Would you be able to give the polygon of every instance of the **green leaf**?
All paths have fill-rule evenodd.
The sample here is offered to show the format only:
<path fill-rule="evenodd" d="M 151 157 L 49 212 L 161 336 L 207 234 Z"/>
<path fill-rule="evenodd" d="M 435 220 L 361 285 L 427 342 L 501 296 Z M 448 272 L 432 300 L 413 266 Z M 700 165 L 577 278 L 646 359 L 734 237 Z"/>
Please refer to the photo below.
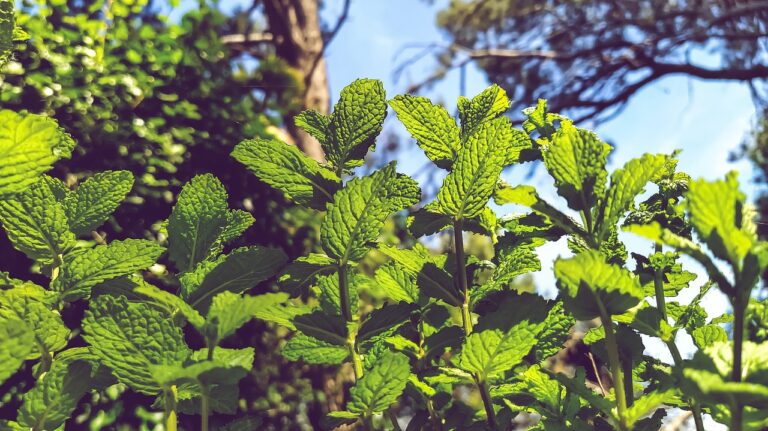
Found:
<path fill-rule="evenodd" d="M 389 103 L 402 123 L 424 151 L 428 158 L 440 167 L 449 168 L 452 164 L 460 147 L 460 130 L 451 116 L 442 106 L 432 104 L 428 98 L 420 96 L 404 95 L 399 95 L 392 99 Z"/>
<path fill-rule="evenodd" d="M 756 240 L 756 234 L 743 229 L 743 211 L 745 196 L 738 188 L 738 182 L 735 173 L 731 173 L 725 179 L 711 182 L 700 180 L 690 181 L 689 190 L 686 194 L 688 210 L 690 221 L 699 236 L 708 246 L 715 256 L 731 262 L 734 266 L 739 267 Z"/>
<path fill-rule="evenodd" d="M 463 96 L 459 98 L 458 108 L 461 125 L 461 136 L 463 141 L 473 134 L 485 123 L 495 119 L 505 112 L 509 108 L 510 102 L 504 89 L 495 84 L 493 84 L 474 97 L 471 101 Z"/>
<path fill-rule="evenodd" d="M 137 284 L 133 289 L 133 292 L 153 300 L 145 302 L 151 302 L 163 308 L 170 317 L 174 317 L 178 313 L 182 315 L 193 326 L 199 330 L 204 326 L 206 320 L 199 313 L 181 298 L 173 294 L 141 280 Z"/>
<path fill-rule="evenodd" d="M 0 196 L 20 192 L 35 182 L 39 175 L 49 170 L 54 162 L 63 157 L 69 157 L 75 144 L 71 137 L 60 128 L 55 121 L 49 118 L 32 114 L 21 114 L 6 110 L 0 110 Z"/>
<path fill-rule="evenodd" d="M 323 148 L 328 162 L 340 171 L 346 170 L 360 165 L 369 148 L 374 145 L 376 139 L 382 128 L 383 122 L 387 114 L 387 107 L 384 89 L 381 81 L 369 79 L 358 79 L 342 89 L 339 100 L 334 107 L 328 126 L 328 141 Z"/>
<path fill-rule="evenodd" d="M 99 245 L 66 258 L 60 276 L 54 282 L 55 291 L 61 292 L 62 300 L 69 301 L 90 296 L 91 288 L 96 285 L 110 279 L 131 274 L 135 272 L 152 266 L 164 251 L 163 247 L 151 241 L 135 239 L 126 239 L 112 242 L 106 245 Z"/>
<path fill-rule="evenodd" d="M 500 248 L 498 254 L 498 263 L 490 279 L 485 283 L 472 289 L 471 294 L 473 303 L 477 303 L 492 292 L 507 289 L 512 282 L 514 278 L 522 274 L 541 270 L 541 264 L 535 251 L 535 245 L 530 243 L 522 243 L 518 244 L 506 241 Z"/>
<path fill-rule="evenodd" d="M 321 309 L 328 314 L 337 315 L 341 315 L 341 301 L 338 274 L 333 274 L 318 277 L 317 284 L 313 290 L 317 296 Z M 358 286 L 363 284 L 366 280 L 367 276 L 365 276 L 356 271 L 347 270 L 350 312 L 354 315 L 357 315 L 359 305 Z"/>
<path fill-rule="evenodd" d="M 527 118 L 523 123 L 523 128 L 529 135 L 535 131 L 543 138 L 548 139 L 555 133 L 555 128 L 553 122 L 561 118 L 559 115 L 550 113 L 548 111 L 546 99 L 538 99 L 536 107 L 529 107 L 524 109 L 523 113 Z"/>
<path fill-rule="evenodd" d="M 325 148 L 328 144 L 328 133 L 330 118 L 316 111 L 310 109 L 302 112 L 294 118 L 295 125 L 299 127 L 320 142 L 322 147 Z"/>
<path fill-rule="evenodd" d="M 726 341 L 718 341 L 703 349 L 696 352 L 688 367 L 683 370 L 683 391 L 713 402 L 730 404 L 734 402 L 762 408 L 768 407 L 768 343 L 757 344 L 749 341 L 744 342 L 742 352 L 742 371 L 741 382 L 734 382 L 730 379 L 733 363 L 733 347 L 731 343 Z"/>
<path fill-rule="evenodd" d="M 0 322 L 0 385 L 18 370 L 36 346 L 34 332 L 21 320 L 4 320 Z"/>
<path fill-rule="evenodd" d="M 227 194 L 220 180 L 209 174 L 195 176 L 183 188 L 169 218 L 167 227 L 169 244 L 168 250 L 170 258 L 181 272 L 191 271 L 200 262 L 209 258 L 211 251 L 228 222 L 228 213 Z"/>
<path fill-rule="evenodd" d="M 567 309 L 579 320 L 589 320 L 601 315 L 599 303 L 600 301 L 609 315 L 620 314 L 628 310 L 639 303 L 645 296 L 642 288 L 637 278 L 624 268 L 611 264 L 606 263 L 602 254 L 593 250 L 587 250 L 567 259 L 559 258 L 554 262 L 554 269 L 558 287 L 565 293 L 564 300 Z"/>
<path fill-rule="evenodd" d="M 93 383 L 92 377 L 93 365 L 88 361 L 82 360 L 75 355 L 54 360 L 49 371 L 45 373 L 32 389 L 23 396 L 23 403 L 19 411 L 19 424 L 35 430 L 56 429 L 69 419 L 83 396 L 92 389 Z"/>
<path fill-rule="evenodd" d="M 350 400 L 346 407 L 349 411 L 366 417 L 384 411 L 397 400 L 404 390 L 410 375 L 410 366 L 408 358 L 404 354 L 387 351 L 373 364 L 371 369 L 350 389 Z"/>
<path fill-rule="evenodd" d="M 181 329 L 173 324 L 159 309 L 144 303 L 131 303 L 124 297 L 113 297 L 104 295 L 97 298 L 90 302 L 90 308 L 86 312 L 83 321 L 84 338 L 88 343 L 93 354 L 97 356 L 102 363 L 110 368 L 117 379 L 137 391 L 147 394 L 156 394 L 162 389 L 155 380 L 150 369 L 152 365 L 167 365 L 180 364 L 190 357 L 191 352 L 185 343 Z"/>
<path fill-rule="evenodd" d="M 297 147 L 275 140 L 258 139 L 243 141 L 235 147 L 232 156 L 244 165 L 258 178 L 270 186 L 281 191 L 286 197 L 301 205 L 317 209 L 324 209 L 327 202 L 331 200 L 333 195 L 341 186 L 340 180 L 335 174 L 319 165 L 319 163 L 302 153 Z"/>
<path fill-rule="evenodd" d="M 437 262 L 423 246 L 416 246 L 412 249 L 399 249 L 395 247 L 384 245 L 380 245 L 379 250 L 399 264 L 408 273 L 416 277 L 417 281 L 417 286 L 427 295 L 434 298 L 442 300 L 449 304 L 458 306 L 462 303 L 454 286 L 452 276 L 437 266 Z"/>
<path fill-rule="evenodd" d="M 335 315 L 329 315 L 321 311 L 317 310 L 310 313 L 298 315 L 293 318 L 292 322 L 298 330 L 307 335 L 329 343 L 338 345 L 345 346 L 347 341 L 347 330 L 345 322 L 341 316 Z"/>
<path fill-rule="evenodd" d="M 230 210 L 227 215 L 227 222 L 217 241 L 216 251 L 220 252 L 222 247 L 226 244 L 242 235 L 255 221 L 254 217 L 248 212 L 241 210 Z"/>
<path fill-rule="evenodd" d="M 310 252 L 307 256 L 303 256 L 298 258 L 287 266 L 285 268 L 278 277 L 278 283 L 282 290 L 284 290 L 294 296 L 299 296 L 300 294 L 308 292 L 309 288 L 319 276 L 332 274 L 337 270 L 337 266 L 334 260 L 324 255 Z"/>
<path fill-rule="evenodd" d="M 330 343 L 299 333 L 292 337 L 281 350 L 281 354 L 287 359 L 293 361 L 302 361 L 309 364 L 317 364 L 338 365 L 343 363 L 349 356 L 349 348 Z"/>
<path fill-rule="evenodd" d="M 357 341 L 361 342 L 376 336 L 384 332 L 391 331 L 396 329 L 405 323 L 410 321 L 410 315 L 418 309 L 415 305 L 404 302 L 396 304 L 388 305 L 373 311 L 362 324 L 357 335 Z"/>
<path fill-rule="evenodd" d="M 86 180 L 64 199 L 63 203 L 70 229 L 77 235 L 83 235 L 88 233 L 99 226 L 108 219 L 130 191 L 134 181 L 133 175 L 127 171 L 108 171 L 98 173 Z"/>
<path fill-rule="evenodd" d="M 339 260 L 342 265 L 350 261 L 356 261 L 365 256 L 372 244 L 376 242 L 386 219 L 393 213 L 416 203 L 421 199 L 420 190 L 416 182 L 407 176 L 397 174 L 394 162 L 384 168 L 367 177 L 353 179 L 340 191 L 334 195 L 334 201 L 328 205 L 328 211 L 320 227 L 321 244 L 328 255 Z"/>
<path fill-rule="evenodd" d="M 562 349 L 570 335 L 570 330 L 576 323 L 575 319 L 571 316 L 565 313 L 562 301 L 558 301 L 550 310 L 544 323 L 536 345 L 533 349 L 534 354 L 537 360 L 541 361 L 556 354 Z"/>
<path fill-rule="evenodd" d="M 231 335 L 240 327 L 255 317 L 254 310 L 271 307 L 284 302 L 284 296 L 271 295 L 245 296 L 227 291 L 225 291 L 216 295 L 213 299 L 210 308 L 206 317 L 207 324 L 216 328 L 217 340 L 220 341 Z"/>
<path fill-rule="evenodd" d="M 721 327 L 715 324 L 709 324 L 694 329 L 691 334 L 695 344 L 700 349 L 704 349 L 711 346 L 717 342 L 724 342 L 728 341 L 728 336 L 725 330 Z"/>
<path fill-rule="evenodd" d="M 42 355 L 47 356 L 64 348 L 67 343 L 70 331 L 63 322 L 59 313 L 55 312 L 44 302 L 44 298 L 35 295 L 31 295 L 23 288 L 16 287 L 8 290 L 0 290 L 0 321 L 24 321 L 27 328 L 32 330 L 37 349 L 30 353 L 27 359 L 35 359 Z"/>
<path fill-rule="evenodd" d="M 676 397 L 673 390 L 667 390 L 665 391 L 653 391 L 635 399 L 634 403 L 627 409 L 626 416 L 627 425 L 631 427 L 639 420 L 657 408 L 663 407 L 663 404 L 676 401 Z"/>
<path fill-rule="evenodd" d="M 611 146 L 601 141 L 593 132 L 577 128 L 568 122 L 563 122 L 561 127 L 554 135 L 550 144 L 545 146 L 542 151 L 544 163 L 550 175 L 554 178 L 558 193 L 567 200 L 569 208 L 579 211 L 590 211 L 603 196 L 607 175 L 605 167 L 608 155 L 611 150 Z"/>
<path fill-rule="evenodd" d="M 475 374 L 480 381 L 485 381 L 495 378 L 521 363 L 522 359 L 529 353 L 537 341 L 537 336 L 542 328 L 542 323 L 546 317 L 546 304 L 544 300 L 534 295 L 526 294 L 519 297 L 509 297 L 501 304 L 497 310 L 482 317 L 471 334 L 466 339 L 458 359 L 458 367 L 468 372 Z"/>
<path fill-rule="evenodd" d="M 298 316 L 312 312 L 308 305 L 301 305 L 297 306 L 287 301 L 289 297 L 284 293 L 268 293 L 255 296 L 263 301 L 273 304 L 267 307 L 258 307 L 254 312 L 254 316 L 259 319 L 274 323 L 288 328 L 292 330 L 296 330 L 293 320 Z"/>
<path fill-rule="evenodd" d="M 9 59 L 12 53 L 13 43 L 13 35 L 15 27 L 14 2 L 13 0 L 0 0 L 0 69 L 4 66 Z"/>
<path fill-rule="evenodd" d="M 57 200 L 47 181 L 41 178 L 21 193 L 0 199 L 0 221 L 14 247 L 32 259 L 41 261 L 49 264 L 59 259 L 59 255 L 63 254 L 73 247 L 75 242 L 75 236 L 69 229 L 66 215 L 64 210 Z"/>
<path fill-rule="evenodd" d="M 430 211 L 450 216 L 458 220 L 477 216 L 485 207 L 494 191 L 499 176 L 504 165 L 506 154 L 510 148 L 511 126 L 507 118 L 499 118 L 480 125 L 477 131 L 468 137 L 466 142 L 459 152 L 457 160 L 453 169 L 446 177 L 438 193 L 436 201 L 426 207 Z"/>
<path fill-rule="evenodd" d="M 204 265 L 205 273 L 198 285 L 186 285 L 180 295 L 191 305 L 202 312 L 206 311 L 213 297 L 221 292 L 226 291 L 241 293 L 256 286 L 260 282 L 276 274 L 288 260 L 282 250 L 256 246 L 234 250 L 230 253 L 213 264 Z"/>
<path fill-rule="evenodd" d="M 417 303 L 424 306 L 426 299 L 418 288 L 416 276 L 408 272 L 395 262 L 390 262 L 379 267 L 376 271 L 374 276 L 377 283 L 385 293 L 388 298 L 396 302 L 405 301 L 411 303 Z"/>
<path fill-rule="evenodd" d="M 611 176 L 611 183 L 601 209 L 602 215 L 599 217 L 603 236 L 613 229 L 623 215 L 632 208 L 635 197 L 643 192 L 646 184 L 664 174 L 669 156 L 645 154 L 641 157 L 633 159 L 626 163 L 623 168 L 615 170 Z"/>

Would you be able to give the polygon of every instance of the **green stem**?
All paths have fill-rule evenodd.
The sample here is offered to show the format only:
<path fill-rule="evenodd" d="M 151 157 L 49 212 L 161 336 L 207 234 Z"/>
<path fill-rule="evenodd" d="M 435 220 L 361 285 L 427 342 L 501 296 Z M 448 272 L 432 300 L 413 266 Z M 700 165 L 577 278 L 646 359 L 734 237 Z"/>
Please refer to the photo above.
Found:
<path fill-rule="evenodd" d="M 663 273 L 657 269 L 654 274 L 654 283 L 656 304 L 659 311 L 664 322 L 668 324 L 668 318 L 663 287 Z M 691 408 L 695 426 L 697 431 L 705 431 L 703 421 L 701 408 L 693 398 L 685 397 L 686 401 Z M 673 358 L 674 364 L 680 369 L 683 365 L 683 360 L 678 348 L 675 343 L 673 334 L 672 339 L 665 342 Z M 655 244 L 654 252 L 658 253 L 662 252 L 662 246 L 659 244 Z"/>
<path fill-rule="evenodd" d="M 177 393 L 177 389 L 175 385 L 172 385 L 170 388 L 165 390 L 164 399 L 165 397 L 165 413 L 164 415 L 165 431 L 177 431 L 177 415 L 176 411 Z"/>
<path fill-rule="evenodd" d="M 338 267 L 339 292 L 340 296 L 340 304 L 342 315 L 345 319 L 348 332 L 347 345 L 348 350 L 353 362 L 353 366 L 356 380 L 360 379 L 363 375 L 363 366 L 362 361 L 356 347 L 356 331 L 353 330 L 351 324 L 354 320 L 351 310 L 348 280 L 345 263 L 340 263 Z"/>
<path fill-rule="evenodd" d="M 737 288 L 737 294 L 732 303 L 734 312 L 733 339 L 733 366 L 731 376 L 732 382 L 740 382 L 742 379 L 742 351 L 744 338 L 746 302 Z M 732 407 L 731 420 L 731 431 L 742 431 L 742 423 L 743 405 L 735 400 Z M 737 281 L 736 286 L 740 286 Z"/>
<path fill-rule="evenodd" d="M 605 335 L 606 348 L 613 380 L 619 420 L 619 428 L 623 431 L 627 431 L 628 429 L 626 422 L 627 403 L 621 364 L 619 358 L 618 344 L 616 338 L 613 327 L 613 323 L 601 299 L 597 296 L 595 299 L 599 309 L 601 321 L 604 329 Z"/>
<path fill-rule="evenodd" d="M 457 272 L 456 276 L 459 280 L 459 284 L 463 295 L 463 302 L 461 308 L 462 320 L 465 336 L 469 336 L 472 332 L 473 327 L 471 317 L 469 288 L 466 270 L 466 260 L 464 252 L 463 229 L 463 223 L 461 219 L 454 219 L 453 225 L 454 237 L 454 247 L 455 251 Z M 491 397 L 487 386 L 477 373 L 473 376 L 482 398 L 487 417 L 487 423 L 490 428 L 496 429 L 496 420 Z"/>
<path fill-rule="evenodd" d="M 442 431 L 442 422 L 435 409 L 432 400 L 428 398 L 425 398 L 427 409 L 428 410 L 433 427 L 433 431 Z"/>
<path fill-rule="evenodd" d="M 201 431 L 209 431 L 209 413 L 210 409 L 209 404 L 209 395 L 207 385 L 202 386 L 201 407 Z"/>
<path fill-rule="evenodd" d="M 463 295 L 463 302 L 461 308 L 463 326 L 465 335 L 469 335 L 472 331 L 472 322 L 469 307 L 470 298 L 466 270 L 466 264 L 464 251 L 463 232 L 463 223 L 460 219 L 453 222 L 455 256 L 457 271 L 457 277 L 459 281 L 460 288 Z"/>
<path fill-rule="evenodd" d="M 492 401 L 488 387 L 485 382 L 481 380 L 475 375 L 475 380 L 480 392 L 484 405 L 487 418 L 487 424 L 490 429 L 497 429 L 496 421 L 495 410 L 494 412 Z"/>

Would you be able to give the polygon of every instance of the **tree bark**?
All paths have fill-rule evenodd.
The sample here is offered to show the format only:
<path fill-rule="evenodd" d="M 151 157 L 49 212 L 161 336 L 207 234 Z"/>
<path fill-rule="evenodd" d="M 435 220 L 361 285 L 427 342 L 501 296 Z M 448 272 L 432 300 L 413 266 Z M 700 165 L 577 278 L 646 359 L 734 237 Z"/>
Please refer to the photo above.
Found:
<path fill-rule="evenodd" d="M 312 109 L 327 115 L 330 107 L 330 98 L 326 63 L 323 57 L 324 43 L 319 16 L 319 8 L 317 0 L 264 0 L 263 4 L 268 23 L 268 30 L 274 37 L 273 41 L 277 55 L 298 71 L 304 82 L 304 88 L 301 109 Z M 324 156 L 320 143 L 295 125 L 293 119 L 301 110 L 289 110 L 283 116 L 285 128 L 299 148 L 312 158 L 323 162 Z"/>

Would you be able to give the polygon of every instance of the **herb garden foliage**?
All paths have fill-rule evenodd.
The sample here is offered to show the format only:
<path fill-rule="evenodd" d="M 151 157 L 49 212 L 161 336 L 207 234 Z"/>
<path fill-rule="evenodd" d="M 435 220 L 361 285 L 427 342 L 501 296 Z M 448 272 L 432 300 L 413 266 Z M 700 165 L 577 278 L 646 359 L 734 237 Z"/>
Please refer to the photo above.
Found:
<path fill-rule="evenodd" d="M 562 116 L 548 112 L 544 101 L 527 110 L 523 130 L 514 129 L 504 115 L 510 100 L 496 85 L 471 99 L 460 97 L 458 125 L 445 109 L 422 97 L 403 95 L 387 101 L 380 81 L 361 79 L 347 86 L 330 116 L 306 111 L 295 121 L 320 142 L 328 157 L 324 165 L 277 140 L 245 140 L 235 147 L 233 157 L 264 182 L 298 204 L 325 213 L 319 232 L 323 253 L 306 255 L 289 264 L 280 250 L 255 246 L 223 251 L 255 221 L 248 213 L 228 208 L 225 188 L 212 174 L 199 175 L 184 186 L 167 221 L 167 247 L 145 238 L 95 242 L 86 239 L 121 203 L 133 186 L 133 175 L 123 170 L 95 174 L 73 189 L 44 174 L 56 160 L 70 156 L 75 141 L 51 119 L 25 113 L 0 111 L 0 222 L 16 248 L 28 256 L 50 280 L 46 287 L 0 274 L 0 380 L 6 380 L 28 361 L 34 362 L 35 385 L 25 393 L 15 421 L 3 422 L 3 429 L 51 430 L 63 427 L 84 395 L 119 383 L 154 398 L 168 430 L 178 429 L 178 415 L 199 415 L 199 429 L 256 429 L 257 420 L 243 416 L 228 424 L 208 424 L 211 413 L 236 414 L 238 383 L 252 368 L 255 350 L 220 347 L 245 322 L 258 317 L 296 332 L 280 351 L 286 358 L 310 364 L 350 365 L 352 382 L 344 410 L 328 414 L 326 426 L 353 424 L 370 429 L 399 428 L 398 421 L 409 420 L 408 429 L 509 429 L 519 413 L 534 413 L 540 417 L 533 430 L 656 430 L 671 407 L 690 411 L 700 431 L 706 414 L 738 431 L 764 429 L 768 404 L 768 368 L 764 305 L 750 295 L 768 261 L 767 245 L 756 238 L 752 211 L 732 174 L 719 181 L 692 180 L 675 170 L 674 155 L 642 155 L 609 174 L 605 167 L 611 147 Z M 408 227 L 415 237 L 450 230 L 455 244 L 449 255 L 433 255 L 421 244 L 406 249 L 378 241 L 389 216 L 413 208 L 423 199 L 417 183 L 389 164 L 365 177 L 354 175 L 382 128 L 389 104 L 435 166 L 448 172 L 435 199 L 409 214 Z M 569 375 L 550 370 L 548 359 L 560 350 L 576 320 L 599 319 L 600 324 L 583 338 L 611 372 L 611 380 L 588 385 L 581 367 Z M 572 253 L 553 262 L 560 298 L 551 301 L 513 289 L 515 276 L 549 267 L 537 258 L 536 248 L 564 237 Z M 499 175 L 506 166 L 541 159 L 563 202 L 546 202 L 532 186 L 504 184 Z M 181 286 L 175 293 L 155 286 L 141 276 L 166 252 Z M 694 274 L 682 268 L 682 254 L 703 265 L 710 280 L 698 283 L 699 294 L 686 304 L 674 301 L 681 289 L 693 288 Z M 489 262 L 464 253 L 464 232 L 489 236 L 496 254 Z M 715 287 L 730 299 L 733 313 L 710 318 L 699 303 Z M 621 229 L 649 239 L 656 245 L 647 255 L 632 254 L 633 266 L 619 237 Z M 645 356 L 642 335 L 657 339 L 671 351 L 672 365 Z M 60 312 L 74 301 L 85 301 L 89 306 L 78 328 L 65 326 Z M 690 334 L 699 349 L 691 360 L 683 360 L 675 341 L 679 332 Z M 252 296 L 245 291 L 278 273 L 279 292 Z M 527 214 L 497 217 L 489 202 L 527 206 Z M 358 262 L 373 250 L 388 259 L 370 275 Z M 387 299 L 380 307 L 360 298 L 375 291 Z M 198 332 L 205 346 L 188 345 L 189 331 Z M 635 202 L 650 182 L 654 192 L 639 204 Z M 81 332 L 84 344 L 73 342 Z"/>

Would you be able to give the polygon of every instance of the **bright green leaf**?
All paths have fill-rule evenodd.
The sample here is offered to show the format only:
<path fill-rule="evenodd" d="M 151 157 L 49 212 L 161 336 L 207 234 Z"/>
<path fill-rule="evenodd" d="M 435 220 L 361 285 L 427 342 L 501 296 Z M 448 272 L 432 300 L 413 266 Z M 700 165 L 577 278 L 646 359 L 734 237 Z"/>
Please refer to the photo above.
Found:
<path fill-rule="evenodd" d="M 281 350 L 281 354 L 287 359 L 293 361 L 302 361 L 309 364 L 317 364 L 338 365 L 344 362 L 349 356 L 349 350 L 347 347 L 329 343 L 303 334 L 296 334 L 289 340 Z"/>
<path fill-rule="evenodd" d="M 410 367 L 408 358 L 403 353 L 396 353 L 387 351 L 374 363 L 372 367 L 350 390 L 350 400 L 346 408 L 351 412 L 366 416 L 384 411 L 397 400 L 404 390 L 410 375 Z"/>
<path fill-rule="evenodd" d="M 455 158 L 460 145 L 460 130 L 451 116 L 442 106 L 432 104 L 428 98 L 420 96 L 404 95 L 398 95 L 389 102 L 400 120 L 422 149 L 430 160 L 439 166 L 447 168 L 451 166 Z"/>
<path fill-rule="evenodd" d="M 101 225 L 116 209 L 130 191 L 134 183 L 133 175 L 127 171 L 107 171 L 98 173 L 84 181 L 74 192 L 68 194 L 63 202 L 64 208 L 70 228 L 76 235 L 84 235 Z"/>

